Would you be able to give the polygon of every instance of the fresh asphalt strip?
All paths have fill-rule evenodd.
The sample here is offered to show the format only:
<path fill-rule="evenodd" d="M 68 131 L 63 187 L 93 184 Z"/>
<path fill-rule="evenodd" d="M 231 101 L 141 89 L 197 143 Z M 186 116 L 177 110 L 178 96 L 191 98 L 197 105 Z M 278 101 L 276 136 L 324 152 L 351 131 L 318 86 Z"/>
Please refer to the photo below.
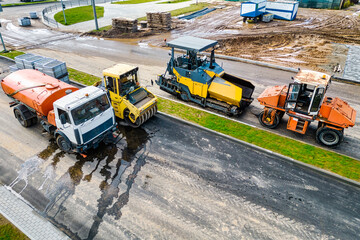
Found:
<path fill-rule="evenodd" d="M 215 131 L 201 126 L 184 120 L 179 118 L 159 111 L 158 113 L 163 115 L 177 120 L 185 124 L 191 125 L 196 127 L 221 136 L 225 137 L 234 141 L 252 148 L 266 153 L 271 154 L 282 159 L 283 160 L 288 161 L 303 167 L 308 168 L 321 174 L 323 174 L 340 181 L 360 188 L 360 182 L 355 181 L 341 176 L 337 174 L 325 170 L 302 162 L 283 155 L 277 153 L 272 151 L 241 140 L 235 138 Z M 88 86 L 74 81 L 69 81 L 79 86 L 85 87 Z M 0 57 L 4 58 L 13 62 L 15 62 L 14 60 L 0 55 Z M 248 125 L 248 124 L 237 121 L 240 123 Z M 174 100 L 168 99 L 172 101 Z"/>

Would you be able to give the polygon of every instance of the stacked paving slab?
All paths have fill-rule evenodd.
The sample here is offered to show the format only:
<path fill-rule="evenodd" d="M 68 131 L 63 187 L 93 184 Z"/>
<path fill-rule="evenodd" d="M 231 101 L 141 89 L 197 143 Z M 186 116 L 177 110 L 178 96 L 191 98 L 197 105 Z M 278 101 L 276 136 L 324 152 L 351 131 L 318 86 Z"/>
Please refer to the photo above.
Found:
<path fill-rule="evenodd" d="M 136 32 L 137 30 L 138 21 L 133 19 L 123 18 L 113 18 L 112 21 L 112 28 L 115 30 L 125 33 L 129 33 Z"/>
<path fill-rule="evenodd" d="M 65 82 L 69 83 L 69 78 L 66 63 L 51 58 L 47 58 L 29 53 L 25 54 L 15 57 L 15 61 L 16 65 L 10 66 L 10 71 L 13 72 L 22 69 L 35 69 L 43 73 L 58 79 Z"/>
<path fill-rule="evenodd" d="M 157 29 L 170 30 L 171 28 L 171 13 L 167 12 L 159 12 L 155 13 L 147 13 L 147 17 L 148 27 L 153 29 Z"/>

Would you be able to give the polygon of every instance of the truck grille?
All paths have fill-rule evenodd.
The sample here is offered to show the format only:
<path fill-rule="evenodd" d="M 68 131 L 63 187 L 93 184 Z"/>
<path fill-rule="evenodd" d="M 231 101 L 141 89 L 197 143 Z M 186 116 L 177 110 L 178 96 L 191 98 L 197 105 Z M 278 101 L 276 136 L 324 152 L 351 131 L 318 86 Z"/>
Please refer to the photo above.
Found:
<path fill-rule="evenodd" d="M 82 135 L 83 141 L 84 144 L 91 140 L 97 136 L 111 127 L 112 127 L 113 123 L 113 119 L 111 117 L 110 119 L 105 122 L 106 123 L 101 124 L 97 127 L 86 133 Z"/>

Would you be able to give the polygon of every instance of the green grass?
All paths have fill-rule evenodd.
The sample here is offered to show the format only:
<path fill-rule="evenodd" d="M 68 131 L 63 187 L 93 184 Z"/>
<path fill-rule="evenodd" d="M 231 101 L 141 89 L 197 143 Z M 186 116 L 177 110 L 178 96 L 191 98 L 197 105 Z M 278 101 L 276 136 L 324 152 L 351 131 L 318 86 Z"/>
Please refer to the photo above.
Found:
<path fill-rule="evenodd" d="M 0 213 L 0 239 L 3 240 L 28 240 L 29 238 L 13 225 L 3 216 Z"/>
<path fill-rule="evenodd" d="M 207 128 L 233 137 L 238 139 L 281 154 L 297 160 L 332 172 L 337 174 L 360 182 L 360 161 L 337 153 L 282 136 L 226 119 L 188 106 L 168 100 L 163 99 L 159 97 L 158 109 L 163 112 L 197 124 Z M 102 79 L 100 78 L 68 67 L 70 79 L 87 85 L 92 85 Z"/>
<path fill-rule="evenodd" d="M 156 3 L 159 4 L 171 4 L 184 2 L 191 1 L 189 0 L 169 0 L 171 1 L 167 1 Z"/>
<path fill-rule="evenodd" d="M 92 6 L 82 6 L 84 7 L 79 7 L 67 9 L 66 8 L 65 12 L 67 23 L 68 24 L 65 24 L 63 13 L 62 11 L 59 12 L 54 15 L 54 19 L 58 22 L 64 25 L 71 25 L 77 23 L 87 21 L 94 19 L 93 10 Z M 98 19 L 99 18 L 103 17 L 104 13 L 104 7 L 102 7 L 96 6 L 96 11 Z"/>
<path fill-rule="evenodd" d="M 159 0 L 128 0 L 126 1 L 119 1 L 111 3 L 113 4 L 138 4 L 150 2 L 157 1 Z"/>
<path fill-rule="evenodd" d="M 190 6 L 178 9 L 171 11 L 171 16 L 177 16 L 188 13 L 198 11 L 210 5 L 208 4 L 210 3 L 200 3 L 196 4 L 191 4 Z"/>
<path fill-rule="evenodd" d="M 3 4 L 2 7 L 16 6 L 25 5 L 31 5 L 45 3 L 55 2 L 58 0 L 48 0 L 46 1 L 35 2 L 31 2 L 15 3 L 7 4 Z"/>
<path fill-rule="evenodd" d="M 97 82 L 101 80 L 99 77 L 82 72 L 71 68 L 68 68 L 69 77 L 70 79 L 86 85 L 92 85 Z"/>
<path fill-rule="evenodd" d="M 111 29 L 112 29 L 112 25 L 109 25 L 99 28 L 99 30 L 94 29 L 96 30 L 92 30 L 92 32 L 96 32 L 107 31 Z"/>
<path fill-rule="evenodd" d="M 147 19 L 146 15 L 145 17 L 142 17 L 137 19 L 139 23 L 141 21 L 146 21 Z"/>
<path fill-rule="evenodd" d="M 22 52 L 14 50 L 15 51 L 10 51 L 6 53 L 0 52 L 0 55 L 5 56 L 9 58 L 13 59 L 17 56 L 24 54 L 24 52 Z"/>

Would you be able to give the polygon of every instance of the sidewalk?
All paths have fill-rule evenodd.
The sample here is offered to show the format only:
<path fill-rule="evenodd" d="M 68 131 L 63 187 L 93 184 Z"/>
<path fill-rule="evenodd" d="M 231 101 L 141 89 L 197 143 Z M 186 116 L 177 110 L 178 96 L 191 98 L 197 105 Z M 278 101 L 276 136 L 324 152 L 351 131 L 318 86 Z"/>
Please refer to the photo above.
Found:
<path fill-rule="evenodd" d="M 108 3 L 96 4 L 96 6 L 100 6 L 104 7 L 104 15 L 102 18 L 98 18 L 98 22 L 99 28 L 113 24 L 111 19 L 121 17 L 135 19 L 146 16 L 146 12 L 160 12 L 169 11 L 190 6 L 190 4 L 195 3 L 196 0 L 189 1 L 172 4 L 156 4 L 167 0 L 160 0 L 153 2 L 138 4 L 114 4 Z M 84 22 L 78 23 L 72 25 L 66 26 L 59 23 L 59 29 L 67 31 L 87 32 L 95 29 L 95 21 L 93 20 Z M 55 11 L 46 15 L 50 18 L 54 19 L 54 15 L 59 11 Z M 78 7 L 76 4 L 74 7 Z"/>
<path fill-rule="evenodd" d="M 21 231 L 31 239 L 36 240 L 60 240 L 69 239 L 66 235 L 41 216 L 37 214 L 34 210 L 23 201 L 3 186 L 0 186 L 0 213 L 17 227 Z"/>

